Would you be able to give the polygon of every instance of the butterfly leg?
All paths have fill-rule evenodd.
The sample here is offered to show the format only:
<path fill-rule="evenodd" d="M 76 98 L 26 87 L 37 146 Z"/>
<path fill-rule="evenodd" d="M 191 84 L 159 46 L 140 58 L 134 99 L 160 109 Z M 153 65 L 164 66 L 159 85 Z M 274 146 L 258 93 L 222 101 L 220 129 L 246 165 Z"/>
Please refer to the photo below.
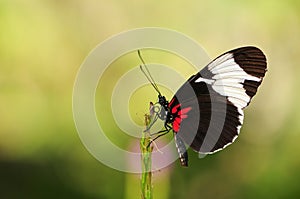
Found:
<path fill-rule="evenodd" d="M 155 133 L 150 134 L 150 136 L 159 135 L 159 137 L 168 133 L 172 128 L 169 124 L 165 123 L 164 128 L 165 126 L 165 129 L 157 132 Z"/>
<path fill-rule="evenodd" d="M 165 129 L 155 133 L 154 133 L 149 136 L 157 135 L 156 137 L 152 139 L 150 143 L 149 143 L 147 147 L 149 147 L 151 143 L 160 137 L 165 135 L 169 133 L 172 128 L 171 126 L 166 123 L 165 124 Z"/>
<path fill-rule="evenodd" d="M 144 131 L 145 132 L 149 131 L 153 125 L 154 125 L 158 118 L 162 119 L 163 121 L 163 116 L 161 116 L 161 107 L 158 108 L 158 110 L 155 110 L 155 108 L 159 107 L 154 105 L 153 107 L 155 107 L 151 110 L 153 110 L 153 115 L 150 116 L 152 116 L 151 121 L 151 122 L 148 126 Z"/>
<path fill-rule="evenodd" d="M 154 124 L 157 120 L 159 116 L 158 115 L 157 113 L 153 118 L 151 123 L 149 125 L 144 131 L 145 132 L 149 131 Z"/>

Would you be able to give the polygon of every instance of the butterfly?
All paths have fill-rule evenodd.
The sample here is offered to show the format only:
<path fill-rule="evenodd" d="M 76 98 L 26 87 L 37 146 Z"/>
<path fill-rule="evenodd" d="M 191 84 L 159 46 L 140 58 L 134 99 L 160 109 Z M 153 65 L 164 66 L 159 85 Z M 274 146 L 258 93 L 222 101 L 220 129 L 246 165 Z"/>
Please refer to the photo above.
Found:
<path fill-rule="evenodd" d="M 211 154 L 221 150 L 233 143 L 239 135 L 242 124 L 243 124 L 244 114 L 243 110 L 247 107 L 256 93 L 258 88 L 261 84 L 267 70 L 266 56 L 259 48 L 252 46 L 247 46 L 228 51 L 217 57 L 196 74 L 191 76 L 178 90 L 169 102 L 160 92 L 143 59 L 138 51 L 140 58 L 144 65 L 145 69 L 140 65 L 141 69 L 154 88 L 158 93 L 158 103 L 161 108 L 156 114 L 156 118 L 164 119 L 164 129 L 155 134 L 159 135 L 154 139 L 173 131 L 180 162 L 182 166 L 188 166 L 188 155 L 185 143 L 195 151 L 202 154 Z"/>

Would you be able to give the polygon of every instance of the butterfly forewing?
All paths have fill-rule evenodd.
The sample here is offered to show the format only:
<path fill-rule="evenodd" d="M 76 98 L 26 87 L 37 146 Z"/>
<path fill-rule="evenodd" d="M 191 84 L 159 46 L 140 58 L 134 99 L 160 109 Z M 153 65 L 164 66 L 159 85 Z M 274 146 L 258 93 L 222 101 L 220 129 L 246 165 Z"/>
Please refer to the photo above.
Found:
<path fill-rule="evenodd" d="M 215 59 L 197 74 L 192 76 L 176 93 L 169 105 L 173 118 L 172 122 L 173 130 L 185 142 L 198 152 L 205 153 L 212 153 L 224 148 L 233 142 L 238 136 L 243 120 L 243 109 L 248 106 L 252 98 L 256 93 L 259 86 L 266 72 L 266 59 L 262 51 L 255 47 L 242 47 L 223 54 Z"/>

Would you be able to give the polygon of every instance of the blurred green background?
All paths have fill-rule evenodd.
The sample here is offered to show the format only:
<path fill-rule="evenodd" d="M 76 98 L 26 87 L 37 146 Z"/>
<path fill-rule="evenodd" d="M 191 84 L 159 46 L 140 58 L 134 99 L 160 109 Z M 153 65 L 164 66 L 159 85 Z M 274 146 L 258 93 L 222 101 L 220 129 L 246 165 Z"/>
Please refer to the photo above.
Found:
<path fill-rule="evenodd" d="M 8 199 L 17 198 L 140 198 L 139 183 L 139 176 L 116 171 L 101 164 L 91 156 L 81 143 L 76 131 L 72 116 L 72 90 L 77 71 L 84 59 L 95 46 L 112 35 L 134 28 L 152 26 L 174 29 L 193 38 L 201 44 L 212 58 L 225 51 L 239 46 L 256 45 L 264 51 L 268 59 L 268 73 L 257 95 L 246 112 L 245 123 L 239 138 L 233 145 L 221 152 L 198 160 L 197 153 L 190 152 L 191 165 L 188 169 L 182 169 L 176 161 L 171 171 L 161 175 L 160 171 L 154 174 L 154 198 L 212 198 L 216 199 L 239 198 L 300 198 L 300 160 L 299 156 L 300 146 L 300 107 L 299 80 L 300 46 L 300 1 L 294 0 L 279 1 L 269 0 L 240 1 L 236 0 L 220 1 L 180 1 L 172 0 L 161 1 L 113 0 L 107 1 L 85 0 L 31 0 L 27 1 L 15 0 L 0 0 L 0 187 L 0 198 Z M 121 133 L 108 119 L 107 126 L 113 125 L 111 138 L 124 147 L 128 146 L 128 138 L 118 137 Z M 111 73 L 120 75 L 135 64 L 130 59 L 122 64 L 122 69 L 116 67 Z M 174 64 L 174 57 L 166 58 L 161 55 L 160 59 Z M 155 96 L 154 90 L 150 87 L 146 89 Z M 146 59 L 152 61 L 151 53 Z M 145 101 L 145 111 L 149 104 Z M 107 89 L 109 94 L 110 85 Z"/>

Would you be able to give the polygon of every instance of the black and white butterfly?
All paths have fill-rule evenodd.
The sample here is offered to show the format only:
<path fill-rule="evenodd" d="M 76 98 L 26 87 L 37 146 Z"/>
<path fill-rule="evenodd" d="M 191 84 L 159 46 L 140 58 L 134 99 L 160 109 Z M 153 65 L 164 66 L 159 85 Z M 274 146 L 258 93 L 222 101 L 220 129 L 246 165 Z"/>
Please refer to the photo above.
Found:
<path fill-rule="evenodd" d="M 243 109 L 247 107 L 255 94 L 263 79 L 267 70 L 266 58 L 262 51 L 255 47 L 249 46 L 235 49 L 227 52 L 221 55 L 212 61 L 198 73 L 190 77 L 179 89 L 175 94 L 173 98 L 169 101 L 161 94 L 142 58 L 140 57 L 147 71 L 140 67 L 152 85 L 158 93 L 158 103 L 161 107 L 161 111 L 157 112 L 157 118 L 165 120 L 164 130 L 158 132 L 157 138 L 173 130 L 175 137 L 175 141 L 180 160 L 182 166 L 188 166 L 188 155 L 186 150 L 185 143 L 198 153 L 211 154 L 221 150 L 233 143 L 238 136 L 242 125 L 244 116 Z"/>

